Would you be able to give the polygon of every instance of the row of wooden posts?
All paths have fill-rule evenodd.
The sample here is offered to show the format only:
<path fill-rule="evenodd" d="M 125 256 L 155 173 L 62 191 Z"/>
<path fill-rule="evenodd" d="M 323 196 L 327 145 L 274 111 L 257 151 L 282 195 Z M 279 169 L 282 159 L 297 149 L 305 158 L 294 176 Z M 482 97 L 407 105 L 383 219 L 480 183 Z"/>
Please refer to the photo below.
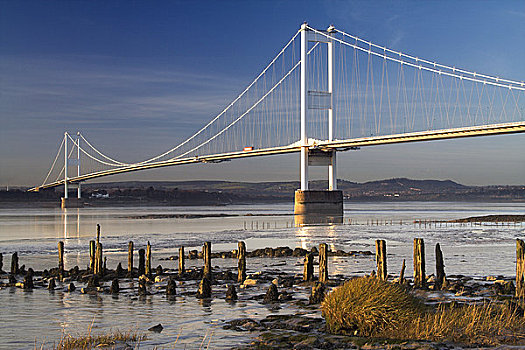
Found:
<path fill-rule="evenodd" d="M 425 253 L 424 239 L 420 238 L 414 238 L 413 246 L 414 286 L 423 288 L 426 284 Z M 103 247 L 100 241 L 100 225 L 97 224 L 97 241 L 90 241 L 90 252 L 89 269 L 94 274 L 100 275 L 104 273 L 106 266 L 106 257 L 103 261 Z M 525 297 L 525 244 L 523 240 L 516 239 L 516 296 Z M 386 240 L 376 240 L 376 257 L 377 277 L 383 280 L 388 279 L 387 265 Z M 439 242 L 435 247 L 436 273 L 435 289 L 440 289 L 445 285 L 446 281 L 443 256 Z M 139 249 L 139 258 L 138 275 L 151 275 L 152 271 L 151 256 L 151 245 L 148 241 L 146 249 Z M 322 242 L 319 246 L 319 282 L 326 283 L 328 279 L 328 245 Z M 243 283 L 246 279 L 246 247 L 245 242 L 239 241 L 237 253 L 238 263 L 238 282 Z M 204 262 L 203 277 L 212 280 L 211 252 L 211 242 L 204 242 L 202 254 Z M 303 281 L 311 281 L 314 277 L 314 253 L 308 253 L 304 260 Z M 59 241 L 58 246 L 58 266 L 61 277 L 64 271 L 64 241 Z M 134 268 L 133 261 L 134 245 L 131 240 L 128 245 L 128 272 L 131 277 Z M 179 247 L 178 270 L 179 275 L 183 275 L 185 271 L 185 260 L 184 247 Z M 19 270 L 17 252 L 12 254 L 11 269 L 11 274 L 17 274 Z M 405 260 L 403 261 L 399 279 L 401 284 L 404 280 Z M 0 271 L 3 266 L 3 257 L 0 252 Z"/>
<path fill-rule="evenodd" d="M 421 238 L 415 238 L 413 242 L 413 256 L 414 280 L 413 282 L 415 287 L 424 287 L 426 284 L 425 257 L 425 251 L 424 240 Z M 388 279 L 387 265 L 386 242 L 385 240 L 376 240 L 376 256 L 377 278 L 384 280 Z M 442 252 L 438 242 L 435 247 L 436 265 L 436 281 L 435 283 L 436 289 L 440 289 L 445 285 L 446 277 L 444 270 L 444 264 Z M 405 259 L 403 259 L 399 280 L 402 284 L 404 280 L 405 264 Z"/>

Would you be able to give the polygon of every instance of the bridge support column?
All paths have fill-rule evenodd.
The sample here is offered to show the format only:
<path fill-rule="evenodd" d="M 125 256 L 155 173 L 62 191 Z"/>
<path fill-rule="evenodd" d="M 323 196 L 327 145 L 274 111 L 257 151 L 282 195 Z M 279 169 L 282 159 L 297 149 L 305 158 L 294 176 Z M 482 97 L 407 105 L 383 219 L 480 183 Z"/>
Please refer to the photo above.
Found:
<path fill-rule="evenodd" d="M 295 203 L 294 207 L 295 221 L 296 225 L 330 223 L 342 223 L 343 219 L 343 193 L 339 190 L 295 190 Z"/>
<path fill-rule="evenodd" d="M 84 203 L 81 198 L 77 198 L 73 197 L 66 198 L 62 197 L 61 200 L 61 207 L 62 209 L 71 208 L 80 208 L 84 207 Z"/>

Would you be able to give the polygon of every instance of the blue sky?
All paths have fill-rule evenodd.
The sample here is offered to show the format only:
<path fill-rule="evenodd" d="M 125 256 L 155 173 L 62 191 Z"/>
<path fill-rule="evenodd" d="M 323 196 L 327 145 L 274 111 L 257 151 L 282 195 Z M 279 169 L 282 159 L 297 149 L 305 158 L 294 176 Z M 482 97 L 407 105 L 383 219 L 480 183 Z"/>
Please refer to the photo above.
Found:
<path fill-rule="evenodd" d="M 369 1 L 102 1 L 0 1 L 0 185 L 33 185 L 41 182 L 51 163 L 64 131 L 76 132 L 80 130 L 106 153 L 127 161 L 134 161 L 163 152 L 191 134 L 219 112 L 250 82 L 305 21 L 315 28 L 326 28 L 330 23 L 345 31 L 391 48 L 470 70 L 521 81 L 525 80 L 525 1 L 401 1 L 397 2 Z M 339 161 L 339 177 L 359 182 L 394 177 L 451 179 L 466 184 L 525 184 L 525 134 L 370 148 L 341 154 Z M 292 155 L 261 159 L 236 161 L 221 165 L 202 165 L 151 171 L 111 178 L 106 181 L 137 179 L 170 180 L 205 179 L 259 181 L 298 180 L 299 157 Z M 313 169 L 313 178 L 325 178 L 325 169 Z"/>

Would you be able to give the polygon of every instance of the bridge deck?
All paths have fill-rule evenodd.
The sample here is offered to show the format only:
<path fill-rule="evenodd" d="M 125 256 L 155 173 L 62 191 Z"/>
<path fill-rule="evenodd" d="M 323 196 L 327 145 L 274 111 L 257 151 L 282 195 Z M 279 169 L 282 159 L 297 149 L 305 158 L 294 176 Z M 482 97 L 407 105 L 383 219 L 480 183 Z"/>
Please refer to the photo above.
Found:
<path fill-rule="evenodd" d="M 484 136 L 525 132 L 525 121 L 516 122 L 501 124 L 483 125 L 479 126 L 416 132 L 382 136 L 374 136 L 344 140 L 324 141 L 314 141 L 307 146 L 310 148 L 317 148 L 329 150 L 334 149 L 341 151 L 357 147 L 361 147 L 377 145 L 414 142 L 480 136 Z M 241 151 L 210 155 L 196 157 L 176 159 L 151 163 L 147 164 L 126 166 L 119 168 L 102 171 L 68 178 L 68 183 L 76 183 L 96 178 L 125 173 L 149 169 L 187 164 L 202 163 L 216 163 L 233 159 L 264 156 L 299 152 L 301 148 L 300 144 L 292 144 L 292 145 L 246 151 Z M 29 189 L 28 191 L 39 191 L 40 189 L 53 188 L 64 184 L 64 179 L 54 182 Z"/>

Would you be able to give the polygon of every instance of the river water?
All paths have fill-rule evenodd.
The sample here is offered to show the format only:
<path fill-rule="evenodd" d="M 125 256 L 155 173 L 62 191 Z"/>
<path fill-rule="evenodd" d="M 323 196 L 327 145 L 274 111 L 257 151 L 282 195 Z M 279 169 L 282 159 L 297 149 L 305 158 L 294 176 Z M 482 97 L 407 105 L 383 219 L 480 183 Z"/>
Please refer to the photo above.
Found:
<path fill-rule="evenodd" d="M 68 270 L 76 265 L 86 268 L 89 240 L 94 239 L 97 222 L 102 228 L 102 240 L 109 267 L 113 269 L 119 261 L 126 267 L 127 242 L 133 240 L 137 250 L 150 241 L 153 249 L 153 266 L 176 269 L 176 261 L 165 259 L 178 253 L 178 247 L 182 245 L 188 249 L 199 249 L 204 241 L 212 241 L 212 251 L 234 250 L 239 240 L 245 241 L 248 249 L 284 246 L 310 248 L 326 242 L 331 249 L 375 251 L 375 239 L 386 239 L 387 245 L 389 274 L 398 275 L 403 258 L 407 263 L 406 275 L 411 276 L 412 238 L 424 238 L 427 252 L 427 273 L 434 273 L 434 244 L 440 243 L 444 256 L 447 274 L 460 274 L 481 278 L 489 275 L 511 277 L 515 274 L 515 239 L 525 237 L 525 224 L 418 224 L 417 220 L 445 220 L 494 214 L 525 214 L 525 203 L 474 203 L 434 202 L 366 203 L 345 203 L 344 224 L 294 227 L 291 204 L 209 207 L 147 207 L 60 209 L 0 209 L 0 251 L 4 257 L 4 270 L 8 270 L 12 252 L 18 252 L 20 263 L 38 270 L 57 266 L 57 241 L 65 242 L 65 266 Z M 120 286 L 125 290 L 117 297 L 103 294 L 91 295 L 65 292 L 62 285 L 53 293 L 41 288 L 28 292 L 15 288 L 0 289 L 0 349 L 33 349 L 43 343 L 50 347 L 63 334 L 84 334 L 92 324 L 94 334 L 117 329 L 124 331 L 132 329 L 143 331 L 159 322 L 165 327 L 161 334 L 148 333 L 148 339 L 142 342 L 141 348 L 228 348 L 237 344 L 250 342 L 250 335 L 222 329 L 223 322 L 242 317 L 260 319 L 268 315 L 304 312 L 292 303 L 284 307 L 266 306 L 249 297 L 255 293 L 264 293 L 267 285 L 251 290 L 240 290 L 238 303 L 228 303 L 218 296 L 210 302 L 203 302 L 190 295 L 182 295 L 173 300 L 168 300 L 160 294 L 138 298 L 130 281 L 123 281 Z M 302 258 L 254 258 L 247 261 L 248 274 L 264 271 L 302 273 Z M 329 258 L 330 272 L 347 276 L 362 275 L 374 269 L 374 256 Z M 227 214 L 239 216 L 188 218 L 136 218 L 141 216 L 174 214 Z M 213 266 L 236 267 L 235 259 L 214 259 Z M 178 294 L 196 290 L 196 284 L 186 283 L 178 286 Z M 294 298 L 307 298 L 308 290 L 294 286 Z M 214 286 L 215 295 L 223 295 L 226 286 Z M 198 266 L 201 261 L 187 260 L 187 266 Z"/>

